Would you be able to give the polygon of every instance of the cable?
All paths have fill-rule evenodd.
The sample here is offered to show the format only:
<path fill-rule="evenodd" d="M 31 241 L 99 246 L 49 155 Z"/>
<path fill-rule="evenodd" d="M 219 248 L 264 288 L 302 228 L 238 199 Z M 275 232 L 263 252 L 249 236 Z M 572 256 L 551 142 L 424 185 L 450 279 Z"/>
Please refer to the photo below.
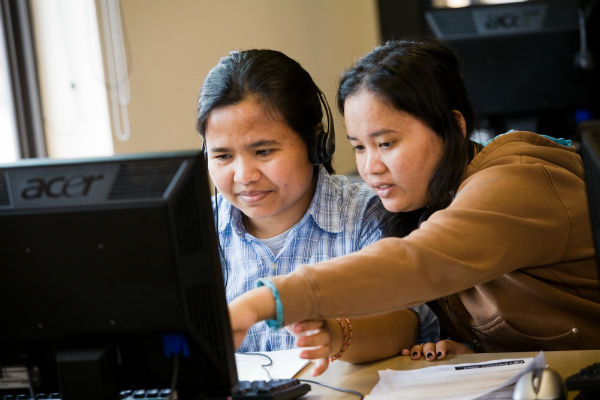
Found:
<path fill-rule="evenodd" d="M 261 364 L 261 368 L 266 372 L 268 379 L 268 380 L 272 380 L 272 378 L 268 369 L 266 368 L 273 365 L 273 361 L 271 357 L 265 354 L 257 352 L 246 352 L 244 353 L 240 353 L 242 354 L 258 356 L 262 356 L 268 360 L 268 364 Z"/>
<path fill-rule="evenodd" d="M 591 71 L 594 67 L 594 61 L 591 54 L 588 49 L 587 40 L 587 33 L 585 16 L 584 11 L 580 5 L 578 8 L 578 18 L 580 38 L 580 49 L 576 55 L 575 60 L 575 65 L 582 70 L 587 71 Z"/>
<path fill-rule="evenodd" d="M 362 400 L 364 396 L 361 392 L 349 389 L 342 388 L 330 385 L 320 382 L 314 380 L 306 379 L 298 379 L 299 381 L 308 383 L 320 385 L 330 389 L 355 395 L 359 397 Z"/>
<path fill-rule="evenodd" d="M 36 398 L 36 394 L 34 388 L 33 381 L 33 377 L 32 377 L 34 372 L 32 366 L 27 364 L 26 370 L 27 369 L 28 389 L 31 399 L 35 399 Z"/>
<path fill-rule="evenodd" d="M 218 195 L 218 190 L 215 184 L 214 189 L 214 214 L 215 222 L 216 238 L 219 256 L 221 261 L 225 260 L 223 250 L 221 246 L 219 232 L 219 221 L 218 217 L 219 215 L 218 198 L 217 193 Z M 224 282 L 225 291 L 227 288 L 229 272 L 229 268 L 226 264 L 224 267 L 225 271 Z"/>
<path fill-rule="evenodd" d="M 177 381 L 178 379 L 179 367 L 179 363 L 180 359 L 179 354 L 175 354 L 173 360 L 173 370 L 171 383 L 170 392 L 168 398 L 168 400 L 174 400 L 178 398 L 176 390 Z"/>
<path fill-rule="evenodd" d="M 128 111 L 128 105 L 130 104 L 131 98 L 126 51 L 123 36 L 123 27 L 119 0 L 103 0 L 100 2 L 101 10 L 101 16 L 103 27 L 102 31 L 106 47 L 106 63 L 110 94 L 111 120 L 115 135 L 119 141 L 126 142 L 130 139 L 131 134 Z"/>

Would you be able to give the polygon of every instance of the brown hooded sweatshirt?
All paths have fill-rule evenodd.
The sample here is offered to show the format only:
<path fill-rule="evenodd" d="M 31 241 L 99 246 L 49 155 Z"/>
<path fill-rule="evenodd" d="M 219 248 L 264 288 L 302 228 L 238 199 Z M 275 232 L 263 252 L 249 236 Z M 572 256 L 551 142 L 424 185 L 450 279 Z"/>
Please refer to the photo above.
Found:
<path fill-rule="evenodd" d="M 477 351 L 525 351 L 600 348 L 600 285 L 595 261 L 582 162 L 576 151 L 531 132 L 512 132 L 500 136 L 483 148 L 468 165 L 454 200 L 448 207 L 433 214 L 420 227 L 404 238 L 385 238 L 358 252 L 321 263 L 302 267 L 290 274 L 273 278 L 281 296 L 285 322 L 341 316 L 360 316 L 403 308 L 431 301 L 442 323 L 457 340 L 469 341 Z"/>

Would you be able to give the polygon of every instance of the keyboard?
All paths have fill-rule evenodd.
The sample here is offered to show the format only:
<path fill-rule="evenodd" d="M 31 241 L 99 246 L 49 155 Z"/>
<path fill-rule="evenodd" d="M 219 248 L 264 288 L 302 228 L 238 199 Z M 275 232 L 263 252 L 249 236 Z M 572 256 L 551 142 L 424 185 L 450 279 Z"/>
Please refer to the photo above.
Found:
<path fill-rule="evenodd" d="M 268 381 L 239 381 L 236 390 L 234 390 L 233 397 L 234 400 L 250 399 L 255 400 L 279 400 L 296 399 L 311 390 L 311 386 L 296 379 L 273 379 Z"/>
<path fill-rule="evenodd" d="M 311 386 L 296 379 L 274 379 L 267 381 L 239 381 L 232 395 L 233 400 L 283 400 L 296 399 L 311 390 Z M 164 400 L 168 398 L 171 392 L 169 389 L 150 389 L 148 390 L 126 390 L 120 392 L 120 400 L 127 400 L 142 399 L 147 400 Z M 32 400 L 28 394 L 7 394 L 5 395 L 0 395 L 0 400 Z M 36 394 L 35 400 L 47 400 L 51 399 L 58 400 L 62 400 L 62 396 L 58 393 Z"/>
<path fill-rule="evenodd" d="M 582 369 L 578 372 L 568 377 L 565 382 L 566 386 L 569 390 L 578 390 L 584 393 L 600 394 L 600 362 L 596 362 Z"/>
<path fill-rule="evenodd" d="M 149 390 L 126 390 L 120 392 L 120 399 L 123 400 L 141 399 L 148 400 L 163 400 L 167 399 L 170 393 L 170 389 L 151 389 Z M 35 395 L 35 400 L 62 400 L 62 395 L 59 393 L 40 393 Z M 4 395 L 0 395 L 0 400 L 32 400 L 31 396 L 27 394 L 8 394 Z"/>

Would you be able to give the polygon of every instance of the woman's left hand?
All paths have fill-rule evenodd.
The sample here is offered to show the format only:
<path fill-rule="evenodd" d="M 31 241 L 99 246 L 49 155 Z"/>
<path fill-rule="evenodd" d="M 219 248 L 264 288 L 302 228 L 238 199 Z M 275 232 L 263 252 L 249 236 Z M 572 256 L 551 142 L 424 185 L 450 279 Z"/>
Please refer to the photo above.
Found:
<path fill-rule="evenodd" d="M 333 337 L 326 321 L 322 320 L 306 320 L 292 324 L 285 328 L 297 337 L 296 346 L 304 348 L 300 354 L 301 358 L 313 360 L 315 367 L 313 371 L 313 376 L 317 376 L 323 373 L 329 367 L 329 357 L 332 352 L 334 338 Z"/>

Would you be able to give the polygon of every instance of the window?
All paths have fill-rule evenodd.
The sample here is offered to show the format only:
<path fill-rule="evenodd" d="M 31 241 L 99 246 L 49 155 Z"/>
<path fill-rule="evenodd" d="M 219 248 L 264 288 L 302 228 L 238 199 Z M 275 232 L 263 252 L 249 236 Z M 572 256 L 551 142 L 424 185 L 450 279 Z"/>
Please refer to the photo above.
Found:
<path fill-rule="evenodd" d="M 0 90 L 0 162 L 10 162 L 21 158 L 49 156 L 54 158 L 99 156 L 114 154 L 113 148 L 105 79 L 95 0 L 0 0 Z M 106 0 L 114 3 L 118 6 L 118 0 Z"/>
<path fill-rule="evenodd" d="M 38 64 L 38 72 L 48 155 L 53 158 L 97 156 L 110 155 L 114 153 L 112 140 L 106 88 L 96 9 L 94 0 L 31 0 L 33 26 Z"/>
<path fill-rule="evenodd" d="M 4 33 L 4 29 L 0 29 L 0 162 L 13 162 L 19 158 L 19 153 L 16 124 L 12 96 L 12 92 L 9 68 Z"/>

